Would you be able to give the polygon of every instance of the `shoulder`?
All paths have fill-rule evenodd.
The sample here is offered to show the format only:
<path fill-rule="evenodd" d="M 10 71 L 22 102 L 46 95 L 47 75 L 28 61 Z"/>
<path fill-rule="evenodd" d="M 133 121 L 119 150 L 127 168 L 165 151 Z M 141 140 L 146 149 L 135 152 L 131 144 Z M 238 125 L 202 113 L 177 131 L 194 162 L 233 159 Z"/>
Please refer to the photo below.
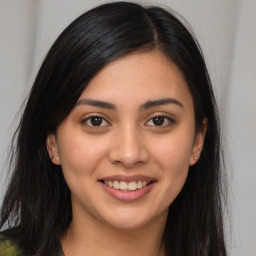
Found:
<path fill-rule="evenodd" d="M 0 256 L 22 256 L 21 252 L 15 244 L 8 239 L 3 236 L 0 235 Z"/>

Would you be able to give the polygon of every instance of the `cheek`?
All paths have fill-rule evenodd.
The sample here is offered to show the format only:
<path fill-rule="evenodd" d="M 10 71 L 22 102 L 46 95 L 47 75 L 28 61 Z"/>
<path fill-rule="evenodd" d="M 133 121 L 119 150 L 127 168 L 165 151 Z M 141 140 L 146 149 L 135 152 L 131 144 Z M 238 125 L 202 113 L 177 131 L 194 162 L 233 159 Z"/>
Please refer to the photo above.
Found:
<path fill-rule="evenodd" d="M 181 136 L 177 133 L 167 137 L 163 141 L 159 141 L 157 146 L 154 149 L 154 153 L 151 154 L 154 156 L 154 161 L 157 167 L 161 171 L 159 172 L 160 176 L 159 177 L 161 181 L 162 191 L 159 195 L 158 200 L 162 200 L 167 208 L 179 194 L 186 180 L 188 173 L 189 168 L 189 164 L 193 142 L 193 137 L 190 135 L 186 136 L 183 132 Z"/>
<path fill-rule="evenodd" d="M 168 136 L 157 143 L 158 144 L 155 143 L 154 151 L 152 154 L 157 162 L 165 172 L 178 172 L 178 173 L 184 169 L 188 169 L 189 166 L 192 149 L 193 141 L 193 137 L 189 136 L 185 136 L 183 133 L 180 137 L 178 134 L 173 134 L 172 136 Z"/>
<path fill-rule="evenodd" d="M 90 138 L 82 134 L 75 134 L 77 135 L 67 137 L 67 136 L 63 137 L 59 146 L 59 153 L 61 165 L 64 173 L 71 173 L 71 175 L 86 175 L 91 174 L 101 160 L 104 156 L 106 151 L 105 146 L 106 144 L 94 138 Z"/>
<path fill-rule="evenodd" d="M 61 143 L 59 143 L 59 154 L 61 163 L 62 171 L 68 186 L 71 191 L 72 196 L 72 200 L 82 202 L 86 197 L 86 201 L 90 199 L 90 193 L 88 193 L 88 189 L 92 191 L 92 185 L 97 178 L 95 169 L 96 170 L 99 165 L 104 157 L 106 151 L 105 146 L 107 144 L 100 142 L 95 138 L 91 139 L 87 137 L 83 134 L 76 134 L 72 136 L 66 136 L 68 135 L 62 137 Z"/>

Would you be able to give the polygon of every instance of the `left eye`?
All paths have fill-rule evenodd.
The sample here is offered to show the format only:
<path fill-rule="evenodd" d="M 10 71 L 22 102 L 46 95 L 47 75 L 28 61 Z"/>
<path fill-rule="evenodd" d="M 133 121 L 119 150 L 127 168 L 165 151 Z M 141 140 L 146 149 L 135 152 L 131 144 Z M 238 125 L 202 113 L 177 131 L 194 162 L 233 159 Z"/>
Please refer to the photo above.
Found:
<path fill-rule="evenodd" d="M 82 122 L 88 125 L 93 127 L 97 127 L 108 126 L 109 124 L 103 117 L 97 116 L 92 116 L 87 118 Z"/>
<path fill-rule="evenodd" d="M 156 116 L 152 118 L 145 124 L 148 126 L 167 126 L 174 122 L 171 118 L 164 116 Z"/>

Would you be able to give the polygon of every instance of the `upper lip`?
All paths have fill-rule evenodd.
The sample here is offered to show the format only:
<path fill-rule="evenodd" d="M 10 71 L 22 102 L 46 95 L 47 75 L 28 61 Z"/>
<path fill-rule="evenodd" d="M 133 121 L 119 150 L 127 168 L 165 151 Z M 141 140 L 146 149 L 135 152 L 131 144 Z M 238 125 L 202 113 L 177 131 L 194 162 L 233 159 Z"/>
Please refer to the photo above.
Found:
<path fill-rule="evenodd" d="M 123 181 L 127 182 L 138 181 L 146 181 L 150 182 L 152 181 L 156 181 L 156 179 L 155 178 L 143 175 L 134 175 L 130 176 L 122 175 L 112 175 L 114 176 L 110 176 L 104 177 L 101 179 L 98 180 L 111 181 Z"/>

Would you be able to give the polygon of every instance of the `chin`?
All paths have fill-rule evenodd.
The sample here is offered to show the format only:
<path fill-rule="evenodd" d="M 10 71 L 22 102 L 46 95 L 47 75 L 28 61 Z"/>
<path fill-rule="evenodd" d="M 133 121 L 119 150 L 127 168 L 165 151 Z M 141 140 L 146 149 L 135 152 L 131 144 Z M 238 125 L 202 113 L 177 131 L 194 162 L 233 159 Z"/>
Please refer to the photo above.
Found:
<path fill-rule="evenodd" d="M 124 231 L 131 231 L 136 230 L 143 229 L 143 227 L 147 226 L 147 222 L 143 221 L 139 221 L 137 220 L 133 217 L 134 218 L 126 218 L 117 219 L 113 221 L 109 221 L 108 223 L 112 228 L 117 229 Z"/>
<path fill-rule="evenodd" d="M 105 223 L 106 223 L 110 226 L 117 229 L 131 231 L 142 229 L 151 225 L 154 225 L 154 223 L 162 223 L 163 220 L 165 224 L 168 212 L 168 209 L 162 213 L 152 215 L 152 209 L 150 209 L 146 210 L 144 215 L 142 210 L 128 211 L 127 210 L 116 212 L 117 213 L 112 212 L 112 215 L 105 219 Z M 150 215 L 148 214 L 151 213 Z"/>

